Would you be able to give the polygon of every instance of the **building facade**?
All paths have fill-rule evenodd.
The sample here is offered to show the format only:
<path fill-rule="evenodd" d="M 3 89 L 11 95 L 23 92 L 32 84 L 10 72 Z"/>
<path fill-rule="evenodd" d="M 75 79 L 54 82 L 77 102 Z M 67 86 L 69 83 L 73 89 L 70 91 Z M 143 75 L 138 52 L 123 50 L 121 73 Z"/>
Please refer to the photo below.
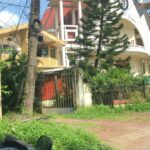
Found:
<path fill-rule="evenodd" d="M 150 73 L 150 18 L 150 0 L 120 0 L 123 6 L 123 9 L 124 13 L 120 22 L 124 24 L 124 27 L 121 32 L 122 34 L 126 33 L 129 39 L 130 45 L 129 43 L 129 48 L 123 53 L 117 56 L 118 58 L 123 59 L 128 58 L 126 57 L 130 56 L 131 72 L 135 73 L 136 74 L 140 74 L 149 75 Z M 66 46 L 62 48 L 63 62 L 64 66 L 68 67 L 69 65 L 69 61 L 68 56 L 72 53 L 71 49 L 79 46 L 75 43 L 75 39 L 78 34 L 78 26 L 82 17 L 82 10 L 84 6 L 82 0 L 51 0 L 47 9 L 42 19 L 42 23 L 44 28 L 49 32 L 54 35 L 66 42 Z"/>
<path fill-rule="evenodd" d="M 39 38 L 42 37 L 42 41 L 39 40 L 39 42 L 37 52 L 37 68 L 43 70 L 54 69 L 59 68 L 63 68 L 62 57 L 62 47 L 65 46 L 65 43 L 49 33 L 45 31 L 41 31 Z M 4 60 L 8 58 L 12 51 L 13 50 L 19 51 L 17 52 L 20 53 L 27 53 L 28 51 L 28 25 L 26 24 L 22 24 L 24 25 L 19 25 L 19 26 L 16 31 L 16 25 L 15 27 L 5 28 L 0 29 L 0 48 L 1 60 Z"/>

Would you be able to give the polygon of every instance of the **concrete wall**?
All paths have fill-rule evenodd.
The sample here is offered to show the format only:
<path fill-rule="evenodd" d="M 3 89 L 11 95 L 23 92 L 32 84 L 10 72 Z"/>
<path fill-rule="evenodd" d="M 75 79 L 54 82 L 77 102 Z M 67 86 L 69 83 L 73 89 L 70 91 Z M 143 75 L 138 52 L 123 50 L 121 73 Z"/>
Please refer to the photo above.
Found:
<path fill-rule="evenodd" d="M 91 106 L 92 104 L 92 95 L 91 90 L 88 84 L 83 82 L 83 77 L 81 72 L 78 77 L 77 90 L 77 107 L 82 107 Z"/>
<path fill-rule="evenodd" d="M 130 44 L 136 45 L 135 36 L 134 32 L 134 28 L 135 28 L 133 24 L 132 24 L 127 20 L 123 19 L 119 22 L 122 23 L 124 25 L 122 30 L 121 31 L 121 35 L 127 34 L 126 35 L 128 36 Z"/>

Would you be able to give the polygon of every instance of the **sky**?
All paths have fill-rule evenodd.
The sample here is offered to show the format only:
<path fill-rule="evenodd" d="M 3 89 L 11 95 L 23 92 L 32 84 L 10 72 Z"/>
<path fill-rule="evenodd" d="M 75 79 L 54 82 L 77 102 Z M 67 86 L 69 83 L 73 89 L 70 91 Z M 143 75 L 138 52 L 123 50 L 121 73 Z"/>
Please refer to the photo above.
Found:
<path fill-rule="evenodd" d="M 23 14 L 22 17 L 21 17 L 20 17 L 23 11 L 24 7 L 22 7 L 26 4 L 26 0 L 0 0 L 0 26 L 4 27 L 8 27 L 12 25 L 17 25 L 19 21 L 20 20 L 20 23 L 24 23 L 28 22 L 29 14 L 30 10 L 30 6 L 31 0 L 27 0 L 27 4 Z M 47 0 L 41 0 L 40 13 L 40 17 L 42 17 L 44 12 L 46 9 L 48 4 Z M 12 4 L 18 5 L 19 6 L 9 5 Z M 5 3 L 10 3 L 8 4 Z M 20 19 L 21 18 L 21 21 Z"/>

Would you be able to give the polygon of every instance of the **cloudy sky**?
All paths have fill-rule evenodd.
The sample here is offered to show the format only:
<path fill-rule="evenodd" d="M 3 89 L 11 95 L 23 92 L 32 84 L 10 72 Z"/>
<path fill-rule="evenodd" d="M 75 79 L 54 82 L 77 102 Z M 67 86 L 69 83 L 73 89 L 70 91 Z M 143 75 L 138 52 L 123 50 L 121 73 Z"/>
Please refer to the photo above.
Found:
<path fill-rule="evenodd" d="M 0 26 L 5 27 L 7 27 L 13 25 L 17 25 L 20 19 L 20 17 L 23 11 L 24 7 L 22 7 L 26 4 L 26 0 L 0 0 Z M 22 17 L 21 18 L 21 23 L 29 22 L 28 21 L 30 8 L 30 4 L 31 0 L 27 0 L 27 2 L 26 9 L 25 9 Z M 47 6 L 47 0 L 41 0 L 41 15 L 39 16 L 42 16 Z M 15 5 L 12 5 L 13 4 Z"/>

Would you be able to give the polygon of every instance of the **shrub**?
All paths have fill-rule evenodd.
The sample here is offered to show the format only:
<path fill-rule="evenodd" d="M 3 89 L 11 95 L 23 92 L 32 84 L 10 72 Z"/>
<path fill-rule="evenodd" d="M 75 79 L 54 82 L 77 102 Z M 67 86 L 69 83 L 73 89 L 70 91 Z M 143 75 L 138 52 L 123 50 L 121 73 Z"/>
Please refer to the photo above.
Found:
<path fill-rule="evenodd" d="M 141 103 L 145 102 L 145 98 L 144 100 L 142 93 L 138 91 L 135 91 L 131 93 L 130 97 L 131 98 L 127 101 L 132 104 L 137 103 Z"/>
<path fill-rule="evenodd" d="M 4 61 L 10 65 L 8 65 L 3 69 L 2 74 L 2 85 L 4 85 L 8 88 L 6 90 L 10 92 L 8 93 L 3 93 L 2 95 L 3 113 L 5 113 L 9 111 L 21 111 L 23 102 L 23 93 L 25 84 L 26 70 L 27 57 L 26 54 L 18 54 L 18 52 L 16 51 L 12 51 L 12 53 L 7 60 Z"/>
<path fill-rule="evenodd" d="M 100 143 L 97 139 L 90 134 L 80 129 L 76 129 L 70 128 L 65 125 L 59 125 L 55 123 L 43 122 L 39 121 L 21 122 L 14 122 L 2 121 L 0 125 L 0 139 L 4 138 L 4 135 L 9 134 L 16 136 L 17 138 L 26 142 L 29 144 L 31 144 L 35 145 L 35 142 L 36 144 L 38 138 L 42 135 L 46 135 L 52 138 L 54 143 L 53 148 L 53 150 L 79 150 L 77 149 L 86 150 L 109 150 L 111 149 L 101 144 Z"/>
<path fill-rule="evenodd" d="M 92 78 L 91 83 L 92 92 L 93 100 L 96 104 L 102 104 L 100 103 L 108 104 L 112 104 L 112 100 L 115 99 L 128 99 L 130 96 L 132 92 L 137 91 L 142 93 L 143 91 L 144 81 L 144 77 L 140 75 L 136 77 L 127 70 L 126 69 L 112 68 L 113 69 L 109 69 L 107 72 L 103 72 L 99 74 L 98 74 Z"/>

